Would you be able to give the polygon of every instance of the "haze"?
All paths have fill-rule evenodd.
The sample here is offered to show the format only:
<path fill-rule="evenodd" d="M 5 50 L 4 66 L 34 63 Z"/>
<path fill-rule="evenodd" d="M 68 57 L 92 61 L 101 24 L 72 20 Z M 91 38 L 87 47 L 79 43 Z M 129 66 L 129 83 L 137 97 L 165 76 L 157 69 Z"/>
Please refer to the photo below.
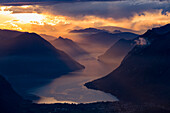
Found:
<path fill-rule="evenodd" d="M 24 31 L 35 32 L 41 34 L 47 34 L 55 36 L 67 36 L 69 31 L 75 29 L 86 28 L 90 27 L 113 26 L 121 27 L 131 29 L 142 33 L 148 29 L 154 27 L 164 25 L 170 22 L 169 9 L 170 11 L 170 3 L 167 1 L 150 1 L 140 0 L 136 1 L 127 1 L 93 2 L 72 2 L 66 3 L 46 4 L 42 4 L 24 5 L 20 4 L 20 6 L 0 6 L 1 11 L 0 14 L 1 18 L 0 23 L 0 29 L 8 29 Z"/>

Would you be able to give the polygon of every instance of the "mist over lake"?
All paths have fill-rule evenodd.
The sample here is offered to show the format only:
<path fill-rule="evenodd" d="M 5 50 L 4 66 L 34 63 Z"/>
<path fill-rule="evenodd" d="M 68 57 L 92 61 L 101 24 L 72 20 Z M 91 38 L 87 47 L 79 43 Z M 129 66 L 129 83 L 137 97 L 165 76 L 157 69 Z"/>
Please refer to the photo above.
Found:
<path fill-rule="evenodd" d="M 170 107 L 170 55 L 170 1 L 168 0 L 77 0 L 1 0 L 0 3 L 0 88 L 0 113 L 170 113 Z"/>

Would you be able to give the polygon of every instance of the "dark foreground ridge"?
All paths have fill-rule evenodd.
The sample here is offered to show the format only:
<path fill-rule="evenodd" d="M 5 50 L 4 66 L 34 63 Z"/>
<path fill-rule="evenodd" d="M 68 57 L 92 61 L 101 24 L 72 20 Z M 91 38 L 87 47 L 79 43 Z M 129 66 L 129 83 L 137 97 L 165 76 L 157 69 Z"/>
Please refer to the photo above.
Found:
<path fill-rule="evenodd" d="M 114 95 L 120 99 L 120 101 L 136 103 L 144 104 L 147 103 L 157 105 L 170 106 L 170 51 L 170 24 L 169 24 L 159 28 L 154 28 L 151 30 L 149 30 L 144 34 L 138 37 L 140 39 L 138 43 L 129 53 L 123 60 L 120 66 L 115 70 L 106 76 L 97 80 L 90 82 L 85 84 L 86 87 L 98 90 L 101 90 L 105 92 L 110 93 Z"/>

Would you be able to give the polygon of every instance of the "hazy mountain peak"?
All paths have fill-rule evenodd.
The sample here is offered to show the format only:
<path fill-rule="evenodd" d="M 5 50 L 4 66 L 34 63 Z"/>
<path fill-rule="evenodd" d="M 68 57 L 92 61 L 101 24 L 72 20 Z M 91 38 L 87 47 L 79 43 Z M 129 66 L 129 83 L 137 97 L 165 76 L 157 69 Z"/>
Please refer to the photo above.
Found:
<path fill-rule="evenodd" d="M 115 63 L 119 64 L 125 56 L 135 45 L 135 44 L 134 40 L 127 40 L 123 38 L 119 40 L 108 49 L 105 53 L 98 57 L 100 61 L 111 64 L 117 64 Z"/>
<path fill-rule="evenodd" d="M 60 36 L 60 37 L 50 42 L 54 45 L 54 48 L 55 46 L 58 50 L 59 49 L 65 52 L 71 56 L 74 57 L 81 56 L 87 54 L 89 54 L 75 42 L 70 39 L 66 38 L 64 38 Z"/>
<path fill-rule="evenodd" d="M 59 36 L 58 39 L 65 39 L 63 37 Z"/>
<path fill-rule="evenodd" d="M 113 33 L 121 33 L 123 31 L 119 30 L 114 30 Z"/>
<path fill-rule="evenodd" d="M 71 30 L 70 33 L 95 33 L 102 32 L 106 32 L 106 30 L 103 30 L 95 28 L 90 27 L 90 28 L 81 29 L 77 30 Z"/>

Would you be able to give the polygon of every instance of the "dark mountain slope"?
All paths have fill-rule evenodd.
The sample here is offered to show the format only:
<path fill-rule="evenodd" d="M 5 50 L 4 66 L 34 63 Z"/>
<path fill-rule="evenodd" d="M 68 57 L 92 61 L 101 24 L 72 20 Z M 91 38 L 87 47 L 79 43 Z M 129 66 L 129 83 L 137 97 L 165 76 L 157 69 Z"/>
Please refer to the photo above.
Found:
<path fill-rule="evenodd" d="M 5 75 L 12 75 L 10 76 L 18 75 L 16 76 L 22 75 L 20 76 L 26 75 L 33 76 L 37 75 L 49 77 L 51 76 L 56 77 L 60 76 L 63 73 L 65 73 L 83 68 L 83 66 L 78 63 L 62 51 L 61 51 L 57 49 L 48 42 L 35 33 L 24 33 L 14 38 L 10 38 L 3 40 L 0 41 L 0 72 Z"/>
<path fill-rule="evenodd" d="M 170 104 L 170 66 L 170 31 L 169 27 L 170 25 L 166 25 L 166 27 L 164 26 L 160 28 L 156 28 L 151 30 L 148 30 L 145 34 L 140 36 L 141 37 L 150 42 L 146 45 L 138 45 L 132 49 L 132 50 L 124 59 L 119 67 L 108 75 L 100 79 L 91 82 L 86 84 L 87 87 L 90 88 L 101 90 L 112 94 L 118 97 L 120 100 L 133 102 L 146 103 L 160 104 L 169 106 Z"/>
<path fill-rule="evenodd" d="M 58 49 L 59 49 L 65 52 L 71 56 L 74 57 L 76 57 L 88 54 L 88 52 L 87 52 L 83 49 L 76 43 L 69 39 L 60 37 L 51 42 L 55 48 L 56 47 Z"/>
<path fill-rule="evenodd" d="M 99 61 L 107 63 L 114 63 L 118 61 L 120 61 L 120 63 L 127 53 L 135 46 L 135 44 L 134 40 L 119 39 L 121 40 L 118 41 L 112 46 L 102 55 L 98 57 Z"/>
<path fill-rule="evenodd" d="M 154 105 L 146 106 L 147 105 L 144 106 L 128 104 L 116 102 L 112 103 L 113 102 L 102 102 L 86 104 L 77 104 L 79 105 L 73 104 L 58 104 L 60 103 L 54 104 L 35 104 L 28 101 L 23 100 L 12 88 L 10 84 L 0 75 L 0 91 L 1 89 L 0 96 L 0 113 L 64 113 L 75 113 L 79 112 L 84 113 L 96 113 L 94 112 L 101 113 L 144 113 L 169 113 L 169 110 L 161 106 L 152 106 Z"/>
<path fill-rule="evenodd" d="M 21 32 L 10 30 L 0 30 L 0 38 L 1 40 L 6 39 L 8 39 L 16 37 L 24 33 L 25 32 Z"/>
<path fill-rule="evenodd" d="M 7 82 L 5 78 L 0 75 L 0 91 L 1 89 L 0 94 L 0 112 L 3 113 L 19 113 L 21 112 L 20 109 L 21 111 L 20 107 L 22 103 L 23 105 L 24 101 L 12 88 L 11 85 Z"/>
<path fill-rule="evenodd" d="M 58 38 L 50 35 L 42 34 L 40 34 L 41 37 L 50 42 L 56 39 Z"/>

